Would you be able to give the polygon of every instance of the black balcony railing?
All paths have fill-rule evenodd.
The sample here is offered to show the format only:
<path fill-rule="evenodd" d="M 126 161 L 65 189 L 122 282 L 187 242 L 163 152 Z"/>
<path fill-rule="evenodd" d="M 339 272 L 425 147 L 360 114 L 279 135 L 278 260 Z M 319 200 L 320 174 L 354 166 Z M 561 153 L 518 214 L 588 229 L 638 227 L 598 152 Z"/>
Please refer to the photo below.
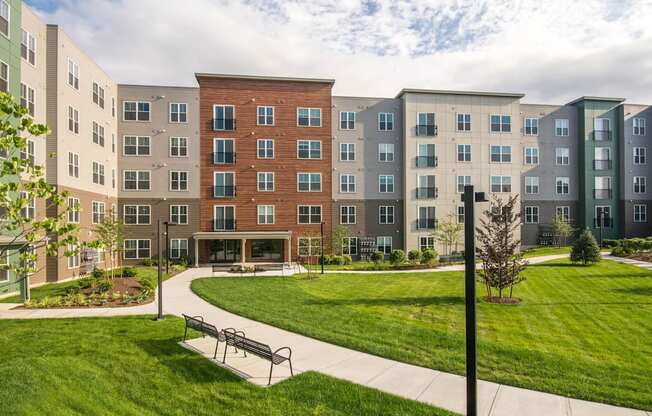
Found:
<path fill-rule="evenodd" d="M 594 170 L 610 170 L 612 167 L 612 160 L 594 160 L 593 163 Z"/>
<path fill-rule="evenodd" d="M 597 141 L 611 141 L 612 139 L 612 131 L 610 130 L 595 130 L 594 133 L 594 139 Z"/>
<path fill-rule="evenodd" d="M 214 197 L 220 198 L 227 197 L 235 197 L 236 195 L 236 187 L 234 186 L 214 186 Z"/>
<path fill-rule="evenodd" d="M 613 218 L 609 217 L 603 217 L 601 218 L 594 218 L 594 228 L 612 228 L 613 226 Z"/>
<path fill-rule="evenodd" d="M 434 187 L 420 187 L 416 188 L 416 195 L 417 199 L 434 199 L 438 197 L 438 188 Z"/>
<path fill-rule="evenodd" d="M 438 158 L 435 156 L 417 156 L 416 159 L 416 167 L 421 168 L 430 167 L 434 167 L 438 166 Z"/>
<path fill-rule="evenodd" d="M 416 222 L 417 229 L 435 229 L 437 225 L 437 220 L 433 218 L 418 218 Z"/>
<path fill-rule="evenodd" d="M 612 189 L 594 189 L 593 191 L 593 195 L 594 199 L 611 199 L 612 197 Z"/>
<path fill-rule="evenodd" d="M 436 136 L 437 134 L 437 126 L 435 125 L 417 125 L 416 128 L 416 135 L 419 136 Z"/>
<path fill-rule="evenodd" d="M 215 219 L 214 222 L 214 230 L 217 231 L 232 231 L 236 229 L 236 220 L 234 219 L 225 218 L 223 219 Z"/>
<path fill-rule="evenodd" d="M 236 161 L 236 153 L 234 152 L 214 152 L 213 154 L 212 163 L 215 164 L 234 164 Z"/>

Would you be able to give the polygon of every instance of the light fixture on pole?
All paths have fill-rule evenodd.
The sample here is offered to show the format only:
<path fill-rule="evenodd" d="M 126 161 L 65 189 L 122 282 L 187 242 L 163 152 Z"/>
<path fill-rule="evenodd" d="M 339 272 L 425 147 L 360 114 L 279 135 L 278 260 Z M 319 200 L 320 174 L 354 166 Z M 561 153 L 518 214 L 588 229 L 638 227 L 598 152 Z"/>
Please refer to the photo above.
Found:
<path fill-rule="evenodd" d="M 167 221 L 164 222 L 165 228 L 165 240 L 166 238 L 165 247 L 165 254 L 166 270 L 165 268 L 166 275 L 169 275 L 169 261 L 170 257 L 169 252 L 169 240 L 170 242 L 169 233 L 169 226 L 173 226 L 177 224 L 176 223 L 172 223 Z"/>
<path fill-rule="evenodd" d="M 157 222 L 157 245 L 158 257 L 157 266 L 158 288 L 158 312 L 156 320 L 163 320 L 163 311 L 162 307 L 163 297 L 163 292 L 162 285 L 163 287 L 162 270 L 162 262 L 161 237 L 161 224 L 162 220 L 160 218 Z"/>

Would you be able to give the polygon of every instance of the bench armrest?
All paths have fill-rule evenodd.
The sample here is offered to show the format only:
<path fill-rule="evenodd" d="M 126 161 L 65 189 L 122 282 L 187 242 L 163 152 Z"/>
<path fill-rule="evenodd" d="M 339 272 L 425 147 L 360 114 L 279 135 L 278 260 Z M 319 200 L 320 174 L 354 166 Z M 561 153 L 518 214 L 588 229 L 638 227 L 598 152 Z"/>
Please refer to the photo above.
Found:
<path fill-rule="evenodd" d="M 222 332 L 228 331 L 229 332 L 237 335 L 241 334 L 243 336 L 241 337 L 246 337 L 244 331 L 239 331 L 234 328 L 225 328 L 221 330 L 223 331 Z"/>
<path fill-rule="evenodd" d="M 279 351 L 284 350 L 288 350 L 289 352 L 289 354 L 287 358 L 290 359 L 292 354 L 292 350 L 288 347 L 282 347 L 278 349 L 272 354 L 278 354 Z"/>

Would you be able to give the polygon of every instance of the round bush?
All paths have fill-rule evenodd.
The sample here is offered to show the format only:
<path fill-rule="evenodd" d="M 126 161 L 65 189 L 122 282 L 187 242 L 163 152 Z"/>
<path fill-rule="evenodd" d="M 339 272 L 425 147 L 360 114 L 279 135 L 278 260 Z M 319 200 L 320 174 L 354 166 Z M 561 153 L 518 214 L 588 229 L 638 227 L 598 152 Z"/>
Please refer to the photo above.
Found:
<path fill-rule="evenodd" d="M 344 255 L 343 257 L 344 263 L 345 265 L 349 265 L 352 264 L 353 261 L 351 256 L 347 255 Z"/>
<path fill-rule="evenodd" d="M 421 262 L 424 264 L 429 264 L 431 265 L 437 262 L 439 257 L 438 253 L 433 249 L 426 249 L 422 251 Z"/>
<path fill-rule="evenodd" d="M 420 250 L 415 249 L 408 251 L 408 258 L 410 262 L 415 263 L 419 263 L 421 260 L 421 256 L 422 254 Z"/>
<path fill-rule="evenodd" d="M 344 265 L 345 263 L 343 256 L 335 255 L 333 255 L 329 264 L 338 265 Z"/>
<path fill-rule="evenodd" d="M 404 251 L 400 249 L 397 249 L 392 251 L 389 258 L 390 262 L 394 265 L 399 265 L 405 262 L 406 260 L 406 256 Z"/>
<path fill-rule="evenodd" d="M 378 251 L 371 253 L 371 260 L 375 263 L 381 263 L 384 259 L 384 255 L 382 252 Z"/>

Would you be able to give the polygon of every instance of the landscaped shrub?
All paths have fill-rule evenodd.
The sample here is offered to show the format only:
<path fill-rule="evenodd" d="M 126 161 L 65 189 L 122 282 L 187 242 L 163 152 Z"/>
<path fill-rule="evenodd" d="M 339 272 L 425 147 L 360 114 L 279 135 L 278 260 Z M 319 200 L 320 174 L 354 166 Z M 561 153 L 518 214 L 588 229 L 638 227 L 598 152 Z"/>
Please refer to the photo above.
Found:
<path fill-rule="evenodd" d="M 143 259 L 142 261 L 142 265 L 146 267 L 149 267 L 157 265 L 155 261 L 151 259 Z"/>
<path fill-rule="evenodd" d="M 344 261 L 344 265 L 348 265 L 352 264 L 353 261 L 351 256 L 347 255 L 344 255 L 343 257 Z"/>
<path fill-rule="evenodd" d="M 381 251 L 376 251 L 371 254 L 370 257 L 373 263 L 378 264 L 383 262 L 384 260 L 384 253 L 380 252 Z"/>
<path fill-rule="evenodd" d="M 420 250 L 415 249 L 408 251 L 408 260 L 413 263 L 418 263 L 422 260 L 421 259 L 422 254 Z"/>
<path fill-rule="evenodd" d="M 120 274 L 123 277 L 134 277 L 137 275 L 137 271 L 135 268 L 131 267 L 123 267 Z"/>
<path fill-rule="evenodd" d="M 611 255 L 619 257 L 625 257 L 631 255 L 632 253 L 628 250 L 621 246 L 614 246 L 611 252 Z"/>
<path fill-rule="evenodd" d="M 438 260 L 439 256 L 437 252 L 434 249 L 431 248 L 423 250 L 421 257 L 421 263 L 431 265 L 435 264 Z"/>
<path fill-rule="evenodd" d="M 343 256 L 336 255 L 332 255 L 334 256 L 331 256 L 330 263 L 328 264 L 337 265 L 344 265 L 345 263 Z"/>
<path fill-rule="evenodd" d="M 96 279 L 95 279 L 91 276 L 85 276 L 77 281 L 77 284 L 78 288 L 82 289 L 86 289 L 90 288 L 96 283 Z"/>
<path fill-rule="evenodd" d="M 400 249 L 395 249 L 397 250 L 393 250 L 390 254 L 389 259 L 392 264 L 396 266 L 401 264 L 405 262 L 406 260 L 406 256 L 404 251 Z"/>
<path fill-rule="evenodd" d="M 102 278 L 98 280 L 97 279 L 96 288 L 100 293 L 105 293 L 112 289 L 113 287 L 113 283 L 110 279 L 104 278 Z"/>
<path fill-rule="evenodd" d="M 573 244 L 570 256 L 570 260 L 573 262 L 580 262 L 586 265 L 590 263 L 595 263 L 600 261 L 600 251 L 596 239 L 587 227 L 578 237 Z"/>

